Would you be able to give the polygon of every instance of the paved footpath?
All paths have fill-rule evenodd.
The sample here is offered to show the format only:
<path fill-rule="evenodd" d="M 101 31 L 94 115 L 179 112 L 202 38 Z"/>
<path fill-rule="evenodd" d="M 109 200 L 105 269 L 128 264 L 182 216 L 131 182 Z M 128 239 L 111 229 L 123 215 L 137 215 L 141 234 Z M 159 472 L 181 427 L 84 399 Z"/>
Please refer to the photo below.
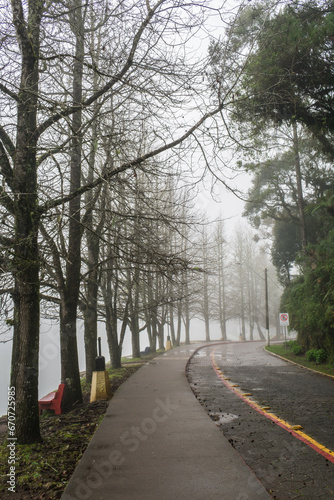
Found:
<path fill-rule="evenodd" d="M 192 393 L 185 375 L 187 360 L 200 344 L 188 346 L 182 346 L 167 352 L 144 365 L 119 388 L 111 401 L 105 416 L 78 465 L 63 495 L 61 500 L 109 500 L 202 500 L 216 497 L 223 500 L 265 500 L 271 497 L 208 415 Z"/>

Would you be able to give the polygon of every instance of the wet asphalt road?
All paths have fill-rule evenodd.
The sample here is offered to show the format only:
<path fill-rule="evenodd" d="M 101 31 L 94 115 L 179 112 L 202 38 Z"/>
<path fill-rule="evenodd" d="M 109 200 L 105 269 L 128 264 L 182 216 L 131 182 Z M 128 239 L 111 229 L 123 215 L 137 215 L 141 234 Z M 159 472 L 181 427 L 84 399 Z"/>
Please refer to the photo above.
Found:
<path fill-rule="evenodd" d="M 334 499 L 334 464 L 309 446 L 251 407 L 221 381 L 213 367 L 212 363 L 219 367 L 230 380 L 227 384 L 238 385 L 241 392 L 253 394 L 250 399 L 262 406 L 270 407 L 270 412 L 292 425 L 301 425 L 306 434 L 325 447 L 334 450 L 334 379 L 322 376 L 291 364 L 270 355 L 263 350 L 263 343 L 255 342 L 229 343 L 202 348 L 189 362 L 187 372 L 188 379 L 195 394 L 208 413 L 272 496 L 277 499 L 301 499 L 305 500 Z"/>

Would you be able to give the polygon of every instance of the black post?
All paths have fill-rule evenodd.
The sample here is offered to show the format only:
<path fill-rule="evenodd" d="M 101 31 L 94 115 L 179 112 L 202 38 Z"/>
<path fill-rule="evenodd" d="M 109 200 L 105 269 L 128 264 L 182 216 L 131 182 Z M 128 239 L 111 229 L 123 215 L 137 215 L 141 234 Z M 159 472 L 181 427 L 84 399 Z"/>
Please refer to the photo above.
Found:
<path fill-rule="evenodd" d="M 101 337 L 98 337 L 98 351 L 99 355 L 95 358 L 95 370 L 98 371 L 105 371 L 105 359 L 101 354 Z"/>

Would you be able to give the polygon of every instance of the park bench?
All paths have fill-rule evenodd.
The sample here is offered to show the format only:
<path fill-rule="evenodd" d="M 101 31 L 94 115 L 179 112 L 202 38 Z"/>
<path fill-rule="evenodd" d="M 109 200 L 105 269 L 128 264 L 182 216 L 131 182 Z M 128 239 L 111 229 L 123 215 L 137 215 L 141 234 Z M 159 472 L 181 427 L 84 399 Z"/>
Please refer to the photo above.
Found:
<path fill-rule="evenodd" d="M 49 409 L 54 410 L 56 415 L 60 415 L 62 413 L 61 409 L 61 405 L 65 384 L 60 384 L 58 388 L 58 390 L 51 392 L 39 400 L 39 414 L 41 414 L 42 410 L 44 410 Z"/>

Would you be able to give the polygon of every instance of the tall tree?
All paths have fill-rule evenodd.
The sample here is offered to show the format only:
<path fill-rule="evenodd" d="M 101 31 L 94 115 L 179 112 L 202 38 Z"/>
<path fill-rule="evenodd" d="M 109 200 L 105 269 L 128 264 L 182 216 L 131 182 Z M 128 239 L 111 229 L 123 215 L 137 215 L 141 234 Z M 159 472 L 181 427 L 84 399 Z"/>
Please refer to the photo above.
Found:
<path fill-rule="evenodd" d="M 64 409 L 69 409 L 76 402 L 82 402 L 82 398 L 79 369 L 76 328 L 79 293 L 81 276 L 80 277 L 81 261 L 81 239 L 82 235 L 81 218 L 81 197 L 78 195 L 70 199 L 69 206 L 68 254 L 66 264 L 66 279 L 64 291 L 60 307 L 60 335 L 61 357 L 61 381 L 66 384 L 63 405 Z M 75 38 L 75 49 L 73 71 L 72 105 L 76 110 L 71 117 L 71 124 L 72 134 L 70 150 L 70 194 L 77 192 L 81 185 L 82 119 L 82 111 L 81 106 L 83 91 L 84 33 L 84 10 L 81 0 L 74 0 L 69 3 L 70 26 Z"/>
<path fill-rule="evenodd" d="M 218 315 L 220 327 L 221 335 L 221 339 L 225 341 L 227 340 L 227 309 L 226 292 L 227 264 L 226 259 L 227 255 L 226 248 L 226 240 L 224 236 L 224 230 L 223 223 L 220 219 L 216 224 L 215 240 L 217 256 L 218 292 Z"/>
<path fill-rule="evenodd" d="M 13 23 L 21 55 L 21 70 L 19 88 L 17 94 L 7 89 L 1 89 L 16 102 L 17 110 L 16 141 L 15 145 L 1 126 L 1 165 L 7 184 L 15 195 L 12 202 L 5 196 L 6 203 L 15 216 L 15 253 L 14 257 L 15 273 L 15 316 L 11 384 L 16 390 L 16 436 L 19 442 L 34 442 L 40 439 L 38 408 L 38 364 L 39 342 L 39 275 L 38 230 L 40 218 L 37 193 L 37 161 L 36 157 L 38 144 L 37 121 L 39 77 L 40 29 L 44 6 L 44 1 L 29 2 L 25 13 L 20 0 L 12 0 Z M 9 156 L 14 164 L 11 169 Z"/>
<path fill-rule="evenodd" d="M 267 10 L 249 7 L 249 15 L 247 19 L 241 14 L 239 28 L 246 21 L 249 30 L 256 34 L 256 51 L 249 57 L 244 69 L 244 74 L 239 91 L 238 107 L 239 118 L 251 121 L 259 128 L 269 121 L 279 124 L 286 122 L 297 122 L 308 128 L 320 142 L 327 152 L 333 157 L 333 149 L 330 139 L 334 124 L 332 106 L 333 84 L 333 69 L 330 55 L 333 49 L 332 37 L 334 18 L 331 2 L 319 3 L 311 1 L 303 3 L 290 3 L 278 12 L 274 10 L 270 16 Z M 254 23 L 254 17 L 261 21 Z"/>

